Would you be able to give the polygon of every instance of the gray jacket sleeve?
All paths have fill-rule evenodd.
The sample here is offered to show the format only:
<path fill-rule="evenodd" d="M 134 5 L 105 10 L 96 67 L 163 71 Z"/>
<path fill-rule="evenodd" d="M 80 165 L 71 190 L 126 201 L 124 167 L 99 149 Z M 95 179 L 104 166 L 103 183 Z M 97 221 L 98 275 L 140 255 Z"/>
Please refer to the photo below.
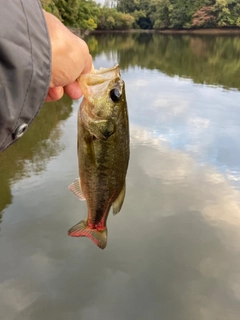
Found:
<path fill-rule="evenodd" d="M 8 146 L 21 137 L 36 116 L 44 102 L 49 87 L 51 71 L 51 50 L 48 32 L 45 20 L 39 0 L 0 0 L 0 99 L 0 152 L 7 148 Z"/>

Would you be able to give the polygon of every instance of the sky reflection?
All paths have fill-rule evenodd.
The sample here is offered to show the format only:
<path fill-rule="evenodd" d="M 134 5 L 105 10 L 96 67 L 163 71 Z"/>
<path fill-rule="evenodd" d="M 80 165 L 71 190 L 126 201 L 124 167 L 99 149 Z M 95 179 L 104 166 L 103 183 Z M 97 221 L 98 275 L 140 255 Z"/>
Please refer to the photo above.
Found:
<path fill-rule="evenodd" d="M 124 70 L 122 74 L 126 83 L 131 133 L 131 155 L 127 179 L 127 192 L 121 212 L 115 216 L 110 214 L 108 220 L 108 247 L 102 252 L 87 238 L 72 238 L 67 236 L 67 230 L 75 223 L 86 217 L 86 206 L 70 193 L 66 187 L 77 177 L 77 153 L 76 149 L 78 100 L 71 106 L 65 120 L 57 124 L 61 133 L 57 137 L 59 147 L 52 157 L 47 156 L 40 171 L 31 171 L 31 175 L 25 175 L 11 183 L 12 203 L 5 209 L 0 231 L 0 318 L 10 320 L 73 320 L 78 319 L 89 320 L 144 320 L 148 319 L 173 320 L 240 320 L 240 232 L 239 145 L 240 115 L 238 111 L 239 92 L 212 86 L 194 84 L 190 79 L 168 76 L 156 70 L 141 69 L 136 67 Z M 95 67 L 112 66 L 114 55 L 107 60 L 103 53 L 94 63 Z"/>
<path fill-rule="evenodd" d="M 222 173 L 227 174 L 229 178 L 235 182 L 239 180 L 239 171 L 240 145 L 237 140 L 240 135 L 240 114 L 238 111 L 239 107 L 240 95 L 239 91 L 227 91 L 222 88 L 203 85 L 196 85 L 191 80 L 174 77 L 174 80 L 157 71 L 147 73 L 140 69 L 129 69 L 126 75 L 128 102 L 130 109 L 129 114 L 132 122 L 146 129 L 154 137 L 165 140 L 173 148 L 182 150 L 192 155 L 197 161 L 211 164 L 217 167 Z"/>

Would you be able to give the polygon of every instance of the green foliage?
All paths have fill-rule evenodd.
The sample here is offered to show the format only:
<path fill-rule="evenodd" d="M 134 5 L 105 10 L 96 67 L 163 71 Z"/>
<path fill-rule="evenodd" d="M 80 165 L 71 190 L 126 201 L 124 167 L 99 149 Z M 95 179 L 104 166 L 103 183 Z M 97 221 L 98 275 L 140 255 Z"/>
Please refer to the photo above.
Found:
<path fill-rule="evenodd" d="M 98 24 L 98 29 L 103 30 L 115 30 L 130 29 L 134 26 L 135 22 L 135 18 L 132 15 L 119 12 L 114 8 L 110 8 L 104 7 L 100 9 L 100 12 Z"/>
<path fill-rule="evenodd" d="M 139 10 L 139 6 L 140 0 L 139 1 L 137 0 L 120 0 L 118 1 L 117 2 L 117 7 L 118 11 L 132 13 L 136 10 Z"/>
<path fill-rule="evenodd" d="M 98 29 L 104 30 L 105 29 L 111 30 L 115 28 L 116 20 L 115 22 L 117 12 L 116 9 L 109 9 L 105 7 L 100 10 L 100 14 L 98 22 Z"/>
<path fill-rule="evenodd" d="M 152 0 L 150 4 L 150 12 L 151 10 L 150 17 L 151 19 L 153 24 L 153 28 L 158 28 L 156 29 L 164 28 L 168 28 L 170 25 L 170 13 L 172 10 L 172 8 L 170 0 Z"/>
<path fill-rule="evenodd" d="M 146 29 L 152 29 L 153 25 L 149 15 L 150 11 L 149 10 L 149 6 L 151 1 L 145 0 L 118 0 L 117 3 L 117 10 L 124 13 L 128 13 L 132 15 L 135 19 L 135 28 Z"/>
<path fill-rule="evenodd" d="M 79 1 L 77 0 L 58 0 L 56 3 L 56 5 L 58 9 L 62 19 L 65 25 L 74 27 L 78 27 L 78 12 L 80 5 Z"/>
<path fill-rule="evenodd" d="M 57 7 L 56 6 L 55 1 L 49 0 L 41 0 L 41 3 L 44 10 L 48 12 L 53 14 L 61 20 L 62 20 L 62 19 Z"/>
<path fill-rule="evenodd" d="M 216 2 L 214 6 L 214 9 L 216 14 L 218 26 L 223 27 L 235 26 L 239 26 L 240 5 L 240 4 L 238 0 L 216 0 Z"/>
<path fill-rule="evenodd" d="M 119 0 L 117 3 L 117 9 L 122 12 L 127 12 L 132 14 L 135 18 L 137 26 L 141 28 L 152 28 L 163 29 L 161 28 L 185 29 L 197 27 L 215 27 L 240 26 L 240 5 L 239 0 L 195 0 L 197 1 L 189 0 L 152 0 L 148 1 L 142 0 L 133 0 L 129 1 L 125 0 Z M 142 17 L 137 19 L 136 13 L 141 10 Z"/>
<path fill-rule="evenodd" d="M 141 28 L 141 22 L 145 19 L 147 18 L 146 11 L 142 10 L 135 10 L 132 14 L 133 18 L 134 16 L 135 21 L 134 28 Z"/>
<path fill-rule="evenodd" d="M 120 13 L 119 18 L 116 22 L 116 28 L 119 29 L 131 29 L 131 28 L 133 25 L 135 21 L 134 17 L 131 15 L 127 13 Z"/>
<path fill-rule="evenodd" d="M 108 54 L 116 54 L 122 70 L 129 68 L 139 67 L 141 68 L 156 69 L 170 76 L 177 76 L 190 78 L 197 83 L 204 83 L 212 85 L 220 85 L 226 88 L 235 88 L 240 90 L 240 80 L 239 76 L 240 70 L 240 40 L 239 36 L 231 37 L 212 35 L 199 36 L 193 35 L 170 35 L 155 33 L 120 33 L 116 34 L 100 34 L 96 37 L 93 35 L 87 37 L 87 43 L 98 42 L 95 46 L 95 50 L 91 52 L 93 58 L 103 53 Z"/>
<path fill-rule="evenodd" d="M 89 0 L 41 0 L 43 8 L 47 11 L 52 13 L 62 20 L 63 23 L 67 26 L 74 27 L 83 30 L 94 30 L 97 26 L 98 18 L 100 13 L 100 9 L 99 5 L 97 5 L 95 1 Z"/>
<path fill-rule="evenodd" d="M 84 30 L 92 30 L 96 28 L 99 14 L 99 8 L 94 1 L 80 0 L 58 0 L 55 2 L 64 23 L 68 26 L 75 27 Z"/>
<path fill-rule="evenodd" d="M 101 8 L 99 4 L 92 0 L 41 0 L 44 9 L 52 13 L 62 20 L 65 25 L 78 28 L 84 30 L 92 30 L 96 29 L 105 30 L 130 29 L 134 28 L 147 29 L 179 29 L 200 28 L 223 27 L 240 27 L 240 0 L 145 0 L 109 0 L 105 1 L 105 6 Z"/>

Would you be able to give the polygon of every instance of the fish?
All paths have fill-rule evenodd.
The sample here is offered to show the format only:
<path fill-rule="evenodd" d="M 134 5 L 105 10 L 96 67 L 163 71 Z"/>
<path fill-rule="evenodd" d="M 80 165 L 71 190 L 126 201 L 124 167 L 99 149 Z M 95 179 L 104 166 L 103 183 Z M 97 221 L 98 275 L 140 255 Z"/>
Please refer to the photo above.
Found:
<path fill-rule="evenodd" d="M 126 177 L 130 155 L 129 144 L 129 122 L 125 88 L 125 84 L 121 76 L 119 64 L 109 68 L 101 68 L 91 73 L 81 75 L 78 80 L 79 84 L 84 96 L 79 108 L 78 115 L 78 134 L 77 141 L 78 161 L 79 177 L 68 188 L 81 200 L 86 200 L 88 210 L 88 214 L 86 219 L 79 222 L 68 231 L 68 235 L 74 237 L 89 237 L 99 248 L 104 249 L 107 244 L 107 219 L 111 206 L 114 216 L 120 211 L 124 201 L 126 190 Z"/>

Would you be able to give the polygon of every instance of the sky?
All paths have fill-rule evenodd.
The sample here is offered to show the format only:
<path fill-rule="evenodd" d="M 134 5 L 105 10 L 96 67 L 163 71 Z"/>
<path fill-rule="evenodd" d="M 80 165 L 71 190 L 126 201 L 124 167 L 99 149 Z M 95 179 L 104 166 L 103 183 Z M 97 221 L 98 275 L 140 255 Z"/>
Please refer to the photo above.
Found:
<path fill-rule="evenodd" d="M 97 3 L 101 3 L 99 4 L 103 5 L 105 4 L 105 0 L 93 0 Z"/>
<path fill-rule="evenodd" d="M 95 0 L 96 3 L 99 3 L 103 5 L 105 1 L 106 0 Z"/>

